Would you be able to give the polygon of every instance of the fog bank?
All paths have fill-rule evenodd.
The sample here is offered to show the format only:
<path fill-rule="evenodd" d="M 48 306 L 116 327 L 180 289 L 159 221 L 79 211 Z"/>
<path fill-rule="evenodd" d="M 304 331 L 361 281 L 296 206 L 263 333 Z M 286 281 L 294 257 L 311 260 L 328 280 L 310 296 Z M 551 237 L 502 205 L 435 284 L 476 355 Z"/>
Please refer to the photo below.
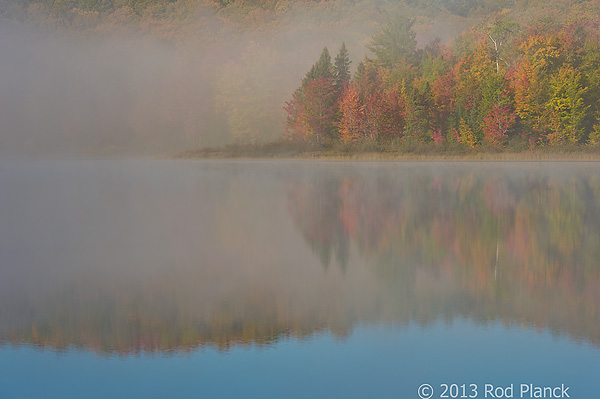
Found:
<path fill-rule="evenodd" d="M 281 138 L 285 133 L 284 105 L 325 45 L 334 56 L 344 41 L 349 50 L 353 69 L 367 53 L 365 45 L 388 13 L 389 3 L 374 8 L 363 2 L 342 5 L 336 2 L 329 5 L 288 3 L 288 9 L 273 12 L 266 10 L 247 12 L 227 8 L 219 10 L 198 4 L 184 13 L 181 21 L 154 18 L 148 13 L 138 16 L 126 6 L 107 15 L 76 10 L 68 11 L 69 23 L 51 19 L 41 3 L 31 3 L 24 11 L 29 16 L 20 22 L 3 18 L 0 25 L 0 154 L 55 157 L 157 155 L 234 142 L 265 142 Z M 432 28 L 422 18 L 418 25 L 418 38 L 422 43 L 441 33 L 448 34 L 443 26 Z M 235 12 L 245 15 L 243 24 Z"/>

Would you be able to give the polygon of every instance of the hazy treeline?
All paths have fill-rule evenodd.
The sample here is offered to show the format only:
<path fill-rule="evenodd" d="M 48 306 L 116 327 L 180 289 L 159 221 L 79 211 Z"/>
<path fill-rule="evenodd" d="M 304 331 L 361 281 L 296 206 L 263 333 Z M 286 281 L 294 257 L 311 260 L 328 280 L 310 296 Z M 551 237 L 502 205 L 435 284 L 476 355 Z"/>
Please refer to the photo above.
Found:
<path fill-rule="evenodd" d="M 269 9 L 240 2 L 227 5 L 207 1 L 149 2 L 65 2 L 58 0 L 52 2 L 0 1 L 0 77 L 0 117 L 2 121 L 0 144 L 3 152 L 123 152 L 139 151 L 149 153 L 173 151 L 231 142 L 268 141 L 281 137 L 285 127 L 285 115 L 282 108 L 291 90 L 322 47 L 345 39 L 357 52 L 385 12 L 385 8 L 371 8 L 367 1 L 352 5 L 289 2 Z"/>
<path fill-rule="evenodd" d="M 287 131 L 292 139 L 323 145 L 338 143 L 373 143 L 399 145 L 462 143 L 466 147 L 486 146 L 503 147 L 520 150 L 537 145 L 596 145 L 600 142 L 600 24 L 595 3 L 579 3 L 569 10 L 547 9 L 543 15 L 522 14 L 504 10 L 485 19 L 447 45 L 434 41 L 419 49 L 413 27 L 415 21 L 400 13 L 390 16 L 385 27 L 375 34 L 367 45 L 375 57 L 361 60 L 353 77 L 349 73 L 350 58 L 343 45 L 334 61 L 325 47 L 319 59 L 309 71 L 286 108 L 288 115 Z"/>
<path fill-rule="evenodd" d="M 541 13 L 547 2 L 436 1 L 424 2 L 380 0 L 334 1 L 316 1 L 104 0 L 55 0 L 33 1 L 0 0 L 0 83 L 0 147 L 3 152 L 81 153 L 164 152 L 232 142 L 248 143 L 278 139 L 285 134 L 286 115 L 282 107 L 325 45 L 334 48 L 344 42 L 353 59 L 352 73 L 364 55 L 372 56 L 367 47 L 373 36 L 385 26 L 387 16 L 399 10 L 402 15 L 413 16 L 416 45 L 420 48 L 439 36 L 445 44 L 465 29 L 508 8 L 516 15 Z M 569 9 L 572 4 L 558 3 L 553 9 Z"/>

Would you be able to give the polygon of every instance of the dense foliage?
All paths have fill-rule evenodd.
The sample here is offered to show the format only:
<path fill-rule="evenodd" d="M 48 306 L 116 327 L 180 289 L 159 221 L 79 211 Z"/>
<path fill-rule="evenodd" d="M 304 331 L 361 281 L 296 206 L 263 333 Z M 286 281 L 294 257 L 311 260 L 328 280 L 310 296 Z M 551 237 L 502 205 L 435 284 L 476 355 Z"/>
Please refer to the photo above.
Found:
<path fill-rule="evenodd" d="M 422 48 L 418 48 L 412 28 L 414 20 L 400 14 L 391 17 L 383 30 L 373 36 L 368 46 L 376 58 L 362 60 L 354 77 L 333 99 L 328 92 L 311 91 L 310 95 L 300 96 L 296 93 L 286 108 L 288 115 L 288 132 L 290 137 L 322 145 L 324 136 L 328 144 L 372 142 L 392 145 L 433 143 L 440 145 L 454 142 L 469 147 L 481 146 L 520 149 L 536 146 L 598 144 L 600 140 L 600 93 L 597 86 L 600 81 L 600 18 L 583 7 L 563 15 L 553 15 L 520 21 L 508 12 L 499 13 L 475 26 L 448 45 L 435 41 Z M 302 88 L 327 85 L 327 79 L 309 74 L 303 79 Z M 315 109 L 321 109 L 319 122 L 309 117 Z M 326 136 L 320 130 L 323 125 L 333 126 Z"/>

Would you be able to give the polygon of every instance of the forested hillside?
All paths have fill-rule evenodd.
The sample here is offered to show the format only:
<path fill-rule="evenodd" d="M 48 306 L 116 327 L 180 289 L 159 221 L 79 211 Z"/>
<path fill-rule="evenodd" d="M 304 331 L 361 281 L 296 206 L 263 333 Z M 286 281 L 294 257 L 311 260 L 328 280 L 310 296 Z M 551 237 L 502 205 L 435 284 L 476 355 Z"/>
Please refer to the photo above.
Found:
<path fill-rule="evenodd" d="M 358 0 L 354 1 L 194 0 L 0 0 L 0 73 L 3 77 L 0 87 L 0 148 L 4 151 L 138 151 L 156 153 L 230 143 L 266 142 L 292 136 L 320 145 L 342 142 L 461 142 L 467 145 L 531 145 L 559 143 L 594 143 L 597 139 L 598 91 L 598 2 L 554 1 L 426 1 Z M 305 76 L 326 46 L 331 52 L 331 66 L 343 42 L 347 51 L 347 80 L 325 83 L 329 76 Z M 329 114 L 325 120 L 307 122 L 305 115 L 313 100 L 301 98 L 306 92 L 316 98 L 325 95 Z"/>

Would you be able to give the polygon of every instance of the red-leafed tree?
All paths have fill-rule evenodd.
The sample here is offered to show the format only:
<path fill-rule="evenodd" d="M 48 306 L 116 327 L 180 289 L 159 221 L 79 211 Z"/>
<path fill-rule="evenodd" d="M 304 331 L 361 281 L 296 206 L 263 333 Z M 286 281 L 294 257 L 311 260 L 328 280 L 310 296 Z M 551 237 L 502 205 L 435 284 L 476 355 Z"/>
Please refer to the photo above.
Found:
<path fill-rule="evenodd" d="M 335 89 L 333 79 L 329 78 L 318 78 L 313 80 L 308 81 L 303 89 L 294 93 L 292 101 L 287 103 L 285 109 L 288 115 L 288 125 L 287 129 L 288 133 L 292 139 L 313 143 L 319 145 L 330 141 L 336 138 L 337 134 L 336 118 L 337 110 L 337 98 Z"/>
<path fill-rule="evenodd" d="M 366 96 L 364 103 L 365 127 L 365 137 L 382 142 L 388 142 L 393 139 L 401 137 L 404 129 L 406 112 L 406 106 L 404 101 L 397 88 L 389 88 L 387 89 L 381 89 L 381 91 L 372 93 Z"/>
<path fill-rule="evenodd" d="M 395 81 L 395 77 L 390 77 L 386 69 L 366 59 L 359 65 L 353 82 L 358 92 L 362 107 L 362 139 L 371 140 L 385 143 L 402 136 L 405 127 L 406 111 L 406 102 L 399 83 Z"/>
<path fill-rule="evenodd" d="M 508 138 L 508 133 L 514 125 L 516 121 L 516 113 L 512 110 L 510 106 L 495 106 L 488 112 L 483 121 L 484 140 L 491 145 L 496 146 L 503 146 Z"/>
<path fill-rule="evenodd" d="M 454 74 L 454 70 L 451 69 L 442 75 L 437 75 L 435 80 L 431 86 L 434 105 L 432 122 L 434 131 L 439 136 L 441 133 L 442 137 L 449 128 L 449 118 L 451 114 L 455 112 L 456 104 L 455 98 L 456 86 L 456 80 Z M 434 138 L 434 142 L 441 140 L 438 138 Z"/>

